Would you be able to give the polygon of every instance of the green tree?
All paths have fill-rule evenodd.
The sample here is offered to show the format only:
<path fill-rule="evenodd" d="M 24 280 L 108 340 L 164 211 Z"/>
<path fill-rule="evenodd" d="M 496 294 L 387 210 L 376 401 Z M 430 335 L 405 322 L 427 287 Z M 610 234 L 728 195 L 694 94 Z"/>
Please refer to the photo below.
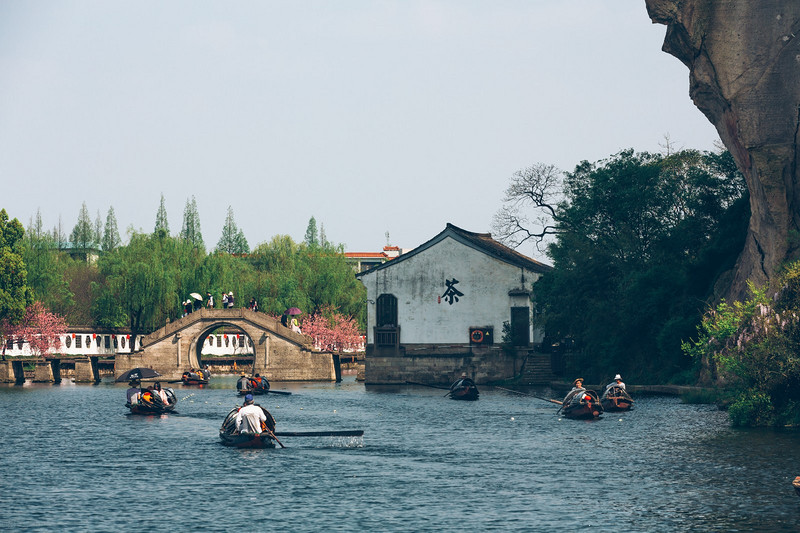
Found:
<path fill-rule="evenodd" d="M 33 303 L 27 286 L 27 272 L 23 257 L 23 243 L 24 229 L 22 225 L 16 218 L 10 220 L 5 209 L 0 209 L 0 338 L 4 336 L 4 331 L 16 324 L 22 319 L 27 305 Z"/>
<path fill-rule="evenodd" d="M 195 197 L 191 196 L 191 202 L 187 197 L 186 205 L 184 210 L 182 227 L 180 235 L 181 239 L 190 243 L 195 247 L 199 249 L 205 249 L 201 231 L 200 220 Z"/>
<path fill-rule="evenodd" d="M 577 346 L 569 372 L 578 372 L 600 382 L 619 371 L 641 381 L 667 381 L 692 370 L 692 361 L 680 351 L 680 339 L 690 336 L 702 313 L 702 302 L 712 296 L 712 287 L 722 272 L 732 267 L 743 243 L 747 219 L 747 198 L 743 177 L 737 172 L 729 154 L 711 154 L 688 150 L 665 156 L 624 151 L 598 163 L 583 162 L 564 177 L 563 198 L 553 211 L 554 242 L 547 249 L 555 269 L 538 282 L 533 290 L 544 314 L 547 334 L 554 339 L 571 338 Z"/>
<path fill-rule="evenodd" d="M 227 215 L 220 239 L 217 245 L 216 250 L 220 252 L 224 252 L 230 254 L 245 254 L 250 252 L 249 246 L 242 230 L 236 227 L 232 206 L 228 206 Z"/>
<path fill-rule="evenodd" d="M 318 233 L 316 219 L 312 216 L 309 220 L 306 231 L 305 235 L 304 242 L 307 246 L 315 246 L 319 244 L 319 238 Z"/>
<path fill-rule="evenodd" d="M 102 250 L 106 252 L 114 251 L 121 243 L 115 212 L 113 206 L 111 206 L 108 211 L 102 237 Z"/>
<path fill-rule="evenodd" d="M 119 326 L 122 320 L 130 328 L 132 337 L 144 333 L 148 333 L 164 325 L 167 318 L 177 316 L 180 311 L 180 293 L 178 269 L 179 263 L 179 248 L 177 240 L 161 232 L 156 235 L 133 233 L 128 244 L 100 257 L 97 264 L 102 278 L 92 285 L 92 292 L 97 295 L 92 309 L 97 321 L 102 326 Z"/>
<path fill-rule="evenodd" d="M 165 235 L 170 235 L 169 226 L 167 213 L 165 205 L 165 199 L 163 193 L 161 195 L 159 208 L 157 212 L 155 226 L 154 230 L 154 234 L 162 233 Z"/>
<path fill-rule="evenodd" d="M 80 210 L 77 222 L 70 235 L 70 241 L 75 252 L 80 254 L 86 259 L 90 249 L 96 246 L 94 228 L 85 202 L 84 201 Z"/>
<path fill-rule="evenodd" d="M 44 230 L 40 211 L 33 217 L 25 234 L 24 260 L 28 273 L 28 285 L 32 293 L 32 298 L 40 302 L 48 309 L 52 310 L 61 315 L 66 315 L 65 311 L 74 305 L 73 295 L 69 289 L 69 285 L 64 276 L 64 265 L 70 261 L 68 257 L 62 257 L 52 235 Z"/>
<path fill-rule="evenodd" d="M 100 211 L 98 209 L 93 228 L 93 240 L 96 247 L 101 248 L 103 240 L 103 223 L 100 215 Z"/>

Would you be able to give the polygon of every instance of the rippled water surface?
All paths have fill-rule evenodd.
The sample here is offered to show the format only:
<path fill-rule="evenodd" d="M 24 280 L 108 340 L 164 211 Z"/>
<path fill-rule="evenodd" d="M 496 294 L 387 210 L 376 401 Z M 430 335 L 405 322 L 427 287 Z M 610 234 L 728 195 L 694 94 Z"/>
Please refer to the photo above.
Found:
<path fill-rule="evenodd" d="M 633 412 L 605 415 L 600 421 L 586 422 L 561 419 L 554 404 L 485 387 L 478 402 L 458 402 L 443 398 L 443 391 L 419 387 L 367 387 L 350 379 L 342 383 L 273 384 L 273 388 L 293 391 L 291 396 L 269 395 L 258 400 L 276 416 L 279 431 L 364 429 L 364 438 L 282 438 L 285 449 L 241 450 L 222 447 L 217 431 L 228 410 L 238 403 L 234 377 L 214 377 L 209 388 L 176 387 L 179 412 L 159 417 L 130 415 L 124 405 L 126 384 L 0 385 L 0 411 L 3 415 L 0 461 L 0 530 L 130 531 L 135 530 L 218 531 L 481 531 L 567 531 L 587 528 L 596 531 L 800 531 L 800 502 L 790 483 L 800 472 L 800 433 L 796 430 L 735 430 L 728 427 L 726 414 L 710 406 L 685 405 L 671 397 L 640 397 Z M 558 393 L 540 388 L 534 394 L 551 397 Z"/>

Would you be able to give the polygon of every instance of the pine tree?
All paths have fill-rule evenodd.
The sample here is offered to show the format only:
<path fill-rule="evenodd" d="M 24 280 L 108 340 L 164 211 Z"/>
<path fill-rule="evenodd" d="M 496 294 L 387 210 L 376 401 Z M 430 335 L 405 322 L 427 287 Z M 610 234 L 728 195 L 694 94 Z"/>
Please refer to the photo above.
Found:
<path fill-rule="evenodd" d="M 108 211 L 102 239 L 102 250 L 108 252 L 113 250 L 121 244 L 120 234 L 119 236 L 118 226 L 113 206 L 111 206 Z"/>
<path fill-rule="evenodd" d="M 100 248 L 102 243 L 103 231 L 103 225 L 99 209 L 98 208 L 93 230 L 93 248 Z"/>
<path fill-rule="evenodd" d="M 327 247 L 329 243 L 328 243 L 325 231 L 324 224 L 325 223 L 321 223 L 320 225 L 319 236 L 319 242 L 320 246 L 325 247 Z"/>
<path fill-rule="evenodd" d="M 93 246 L 94 240 L 93 238 L 94 230 L 88 210 L 84 201 L 80 210 L 77 222 L 73 229 L 69 239 L 72 244 L 74 251 L 86 255 L 89 249 Z"/>
<path fill-rule="evenodd" d="M 183 217 L 183 222 L 180 237 L 183 240 L 190 243 L 196 248 L 205 248 L 200 226 L 200 221 L 195 197 L 192 195 L 191 200 L 187 199 Z"/>
<path fill-rule="evenodd" d="M 157 213 L 154 234 L 162 233 L 165 235 L 169 235 L 169 226 L 167 214 L 165 206 L 165 199 L 163 193 L 161 195 L 160 205 Z"/>
<path fill-rule="evenodd" d="M 305 244 L 309 246 L 318 246 L 319 242 L 317 227 L 315 218 L 312 216 L 309 221 L 308 224 L 304 240 Z"/>
<path fill-rule="evenodd" d="M 249 253 L 249 246 L 243 233 L 236 225 L 232 208 L 229 205 L 225 223 L 223 227 L 222 234 L 216 248 L 219 251 L 234 254 Z"/>

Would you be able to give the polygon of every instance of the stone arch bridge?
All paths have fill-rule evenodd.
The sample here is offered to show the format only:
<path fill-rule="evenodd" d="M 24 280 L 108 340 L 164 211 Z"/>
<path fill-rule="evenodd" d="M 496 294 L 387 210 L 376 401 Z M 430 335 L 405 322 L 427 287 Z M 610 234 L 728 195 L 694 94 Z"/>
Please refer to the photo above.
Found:
<path fill-rule="evenodd" d="M 228 309 L 212 309 L 202 308 L 153 332 L 142 339 L 140 351 L 128 354 L 117 354 L 115 361 L 115 374 L 118 375 L 132 368 L 141 367 L 153 368 L 167 379 L 179 379 L 184 371 L 200 366 L 201 350 L 208 336 L 219 327 L 233 327 L 242 331 L 251 341 L 254 357 L 251 373 L 259 373 L 274 381 L 335 381 L 338 374 L 338 357 L 331 352 L 314 351 L 310 337 L 296 333 L 265 314 L 242 308 Z"/>

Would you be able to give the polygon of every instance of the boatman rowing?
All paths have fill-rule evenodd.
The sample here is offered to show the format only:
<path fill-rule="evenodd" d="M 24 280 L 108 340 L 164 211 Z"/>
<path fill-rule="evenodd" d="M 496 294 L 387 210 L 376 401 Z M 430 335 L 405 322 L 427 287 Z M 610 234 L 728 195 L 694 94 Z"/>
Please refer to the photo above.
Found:
<path fill-rule="evenodd" d="M 266 416 L 262 408 L 254 403 L 253 395 L 248 393 L 245 397 L 244 406 L 238 410 L 235 421 L 236 428 L 239 433 L 249 433 L 260 434 L 262 431 L 262 422 L 266 423 Z"/>

